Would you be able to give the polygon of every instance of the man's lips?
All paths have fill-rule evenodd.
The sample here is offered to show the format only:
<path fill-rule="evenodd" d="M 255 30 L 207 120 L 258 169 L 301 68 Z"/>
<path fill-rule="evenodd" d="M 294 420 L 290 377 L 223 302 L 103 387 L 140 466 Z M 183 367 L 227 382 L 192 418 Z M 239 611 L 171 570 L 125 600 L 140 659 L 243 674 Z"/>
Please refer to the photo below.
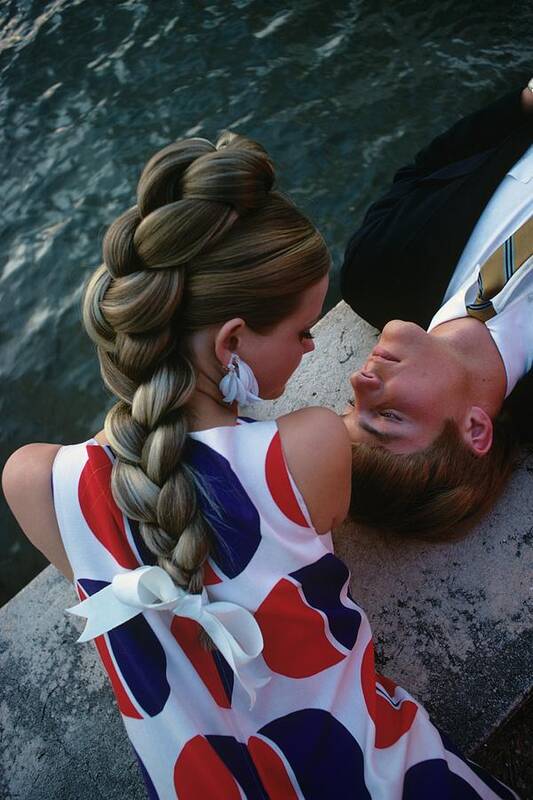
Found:
<path fill-rule="evenodd" d="M 399 363 L 400 359 L 397 358 L 384 348 L 378 345 L 373 349 L 371 353 L 371 357 L 393 362 Z"/>

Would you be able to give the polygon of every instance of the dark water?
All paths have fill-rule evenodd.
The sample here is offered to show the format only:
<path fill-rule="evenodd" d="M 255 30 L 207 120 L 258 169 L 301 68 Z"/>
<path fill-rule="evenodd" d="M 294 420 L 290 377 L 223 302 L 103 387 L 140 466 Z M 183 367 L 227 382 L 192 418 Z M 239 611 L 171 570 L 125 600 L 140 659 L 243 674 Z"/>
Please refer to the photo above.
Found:
<path fill-rule="evenodd" d="M 101 234 L 117 213 L 131 204 L 140 166 L 153 151 L 174 138 L 197 134 L 211 139 L 222 128 L 236 129 L 260 140 L 275 158 L 282 185 L 318 224 L 330 245 L 337 270 L 346 240 L 365 208 L 393 170 L 442 127 L 530 77 L 533 49 L 533 3 L 459 2 L 304 0 L 290 4 L 244 0 L 234 2 L 69 0 L 0 2 L 0 147 L 2 168 L 0 190 L 0 394 L 1 432 L 0 466 L 13 449 L 29 441 L 75 442 L 98 430 L 106 402 L 92 349 L 79 326 L 79 303 L 83 279 L 99 263 Z M 25 542 L 4 505 L 0 517 L 0 597 L 7 599 L 45 565 L 39 555 Z M 335 280 L 328 301 L 331 306 L 338 297 Z"/>

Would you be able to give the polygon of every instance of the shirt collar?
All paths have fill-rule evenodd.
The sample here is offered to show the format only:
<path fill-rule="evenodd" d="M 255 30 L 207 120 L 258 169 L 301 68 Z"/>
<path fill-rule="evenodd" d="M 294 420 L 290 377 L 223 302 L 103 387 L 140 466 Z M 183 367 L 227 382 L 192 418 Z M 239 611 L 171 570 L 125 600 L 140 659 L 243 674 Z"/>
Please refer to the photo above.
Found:
<path fill-rule="evenodd" d="M 522 156 L 508 172 L 508 175 L 523 183 L 527 183 L 533 179 L 533 145 L 531 145 Z"/>

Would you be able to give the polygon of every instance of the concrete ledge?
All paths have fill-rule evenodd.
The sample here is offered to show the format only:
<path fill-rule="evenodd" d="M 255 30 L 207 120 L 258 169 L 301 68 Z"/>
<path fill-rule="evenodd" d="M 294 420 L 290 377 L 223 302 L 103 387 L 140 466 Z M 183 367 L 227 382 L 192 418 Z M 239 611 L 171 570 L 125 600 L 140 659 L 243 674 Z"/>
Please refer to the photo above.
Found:
<path fill-rule="evenodd" d="M 77 645 L 76 640 L 82 627 L 63 611 L 77 601 L 73 587 L 52 567 L 48 567 L 0 611 L 0 673 L 3 679 L 0 694 L 0 797 L 10 800 L 103 800 L 129 798 L 136 800 L 146 797 L 135 756 L 125 733 L 112 691 L 93 647 Z"/>
<path fill-rule="evenodd" d="M 337 550 L 352 570 L 352 594 L 371 618 L 380 668 L 423 701 L 435 720 L 468 753 L 476 749 L 523 700 L 531 688 L 533 672 L 533 456 L 524 454 L 523 463 L 494 511 L 466 540 L 449 544 L 387 542 L 382 536 L 347 524 L 336 535 Z M 0 699 L 0 797 L 32 800 L 71 798 L 141 798 L 145 796 L 133 755 L 94 648 L 75 644 L 77 623 L 63 611 L 77 599 L 69 584 L 50 566 L 0 611 L 0 670 L 3 678 Z M 262 408 L 262 416 L 278 415 L 301 405 L 323 404 L 341 410 L 350 394 L 347 379 L 375 341 L 376 333 L 341 303 L 316 326 L 317 348 L 292 379 L 283 398 Z"/>

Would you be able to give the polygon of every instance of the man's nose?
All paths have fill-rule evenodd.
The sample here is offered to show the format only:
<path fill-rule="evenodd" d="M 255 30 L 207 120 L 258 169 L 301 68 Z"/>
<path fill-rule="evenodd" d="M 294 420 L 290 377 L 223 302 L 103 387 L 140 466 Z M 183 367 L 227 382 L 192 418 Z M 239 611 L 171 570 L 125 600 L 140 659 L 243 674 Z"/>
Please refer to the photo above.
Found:
<path fill-rule="evenodd" d="M 379 376 L 374 372 L 367 369 L 361 369 L 351 375 L 351 381 L 354 391 L 360 395 L 363 393 L 370 393 L 379 390 L 382 386 L 382 382 Z"/>

